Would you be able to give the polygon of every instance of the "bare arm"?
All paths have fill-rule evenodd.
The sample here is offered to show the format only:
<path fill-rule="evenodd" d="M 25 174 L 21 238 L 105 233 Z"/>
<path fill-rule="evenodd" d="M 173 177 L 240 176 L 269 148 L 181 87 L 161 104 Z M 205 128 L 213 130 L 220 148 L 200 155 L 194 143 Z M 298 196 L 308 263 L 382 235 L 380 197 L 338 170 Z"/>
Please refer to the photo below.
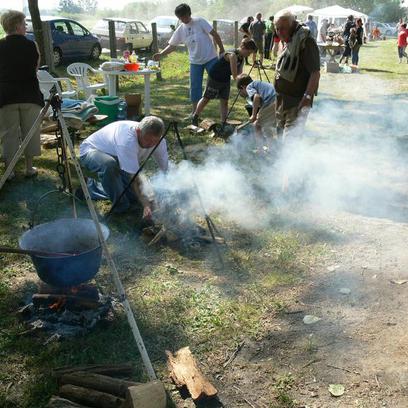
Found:
<path fill-rule="evenodd" d="M 237 56 L 234 54 L 229 54 L 224 58 L 228 58 L 230 63 L 231 73 L 232 76 L 235 81 L 238 75 L 238 63 Z"/>
<path fill-rule="evenodd" d="M 169 54 L 175 50 L 176 50 L 177 47 L 169 44 L 169 45 L 159 53 L 154 54 L 153 58 L 155 61 L 159 61 L 161 58 L 161 57 Z"/>
<path fill-rule="evenodd" d="M 138 198 L 143 206 L 143 218 L 151 218 L 152 214 L 152 203 L 149 199 L 143 192 L 143 189 L 142 180 L 138 175 L 132 184 L 132 189 L 135 194 Z"/>
<path fill-rule="evenodd" d="M 253 99 L 252 116 L 250 117 L 250 121 L 253 122 L 255 122 L 257 118 L 257 116 L 259 109 L 261 106 L 262 99 L 260 95 L 259 94 L 255 94 Z"/>
<path fill-rule="evenodd" d="M 224 46 L 222 42 L 221 38 L 217 32 L 213 29 L 210 33 L 214 39 L 214 41 L 218 47 L 220 55 L 221 54 L 225 52 Z"/>
<path fill-rule="evenodd" d="M 316 93 L 319 85 L 320 77 L 320 71 L 314 71 L 310 76 L 306 90 L 305 95 L 310 95 L 312 98 Z M 313 99 L 309 99 L 305 96 L 304 96 L 299 105 L 299 110 L 303 108 L 304 107 L 310 107 Z"/>

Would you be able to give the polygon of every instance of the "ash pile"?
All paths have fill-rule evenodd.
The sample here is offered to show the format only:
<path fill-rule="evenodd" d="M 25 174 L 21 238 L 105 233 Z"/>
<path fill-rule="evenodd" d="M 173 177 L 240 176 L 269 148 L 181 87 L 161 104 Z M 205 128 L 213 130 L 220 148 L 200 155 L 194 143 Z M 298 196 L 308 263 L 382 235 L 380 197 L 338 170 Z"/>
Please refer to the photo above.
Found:
<path fill-rule="evenodd" d="M 27 327 L 27 330 L 21 333 L 23 335 L 33 334 L 34 335 L 43 334 L 45 338 L 44 344 L 78 336 L 86 334 L 97 325 L 102 324 L 107 324 L 113 320 L 113 312 L 118 304 L 115 299 L 107 295 L 103 295 L 95 285 L 85 284 L 69 288 L 58 288 L 40 282 L 37 293 L 32 294 L 30 301 L 18 310 L 17 314 Z"/>

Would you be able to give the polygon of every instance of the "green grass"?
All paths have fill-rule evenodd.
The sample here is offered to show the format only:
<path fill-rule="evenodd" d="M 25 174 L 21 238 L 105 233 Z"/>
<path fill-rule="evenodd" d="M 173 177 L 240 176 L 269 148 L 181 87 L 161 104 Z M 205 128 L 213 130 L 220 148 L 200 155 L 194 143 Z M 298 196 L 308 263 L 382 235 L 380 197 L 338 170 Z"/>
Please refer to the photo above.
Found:
<path fill-rule="evenodd" d="M 188 257 L 172 248 L 149 248 L 140 238 L 138 216 L 132 215 L 112 218 L 109 224 L 111 235 L 109 242 L 133 308 L 149 353 L 159 376 L 167 382 L 164 350 L 189 345 L 197 358 L 215 369 L 223 364 L 226 354 L 245 338 L 257 339 L 265 335 L 275 315 L 287 305 L 284 289 L 301 284 L 304 272 L 318 262 L 325 249 L 321 244 L 324 239 L 324 230 L 320 239 L 309 232 L 284 227 L 283 214 L 276 213 L 274 225 L 253 232 L 243 231 L 217 217 L 215 219 L 228 237 L 229 249 L 224 251 L 226 266 L 221 268 L 211 247 L 205 248 L 195 257 Z M 36 274 L 29 259 L 15 255 L 0 255 L 0 407 L 11 408 L 42 408 L 56 388 L 55 380 L 49 374 L 57 366 L 92 363 L 133 362 L 137 368 L 134 380 L 145 380 L 140 359 L 124 314 L 119 311 L 109 328 L 98 328 L 84 337 L 43 346 L 40 338 L 19 335 L 26 328 L 15 316 L 16 309 L 23 303 L 35 284 Z M 55 151 L 45 150 L 37 162 L 41 175 L 35 180 L 26 180 L 21 176 L 3 188 L 0 206 L 0 245 L 17 246 L 19 237 L 27 226 L 30 218 L 30 210 L 41 195 L 58 184 L 55 168 Z M 163 81 L 152 80 L 152 111 L 166 120 L 180 119 L 189 113 L 188 88 L 189 69 L 187 55 L 183 53 L 174 53 L 162 62 Z M 397 65 L 394 41 L 369 44 L 361 54 L 363 75 L 369 72 L 380 80 L 390 80 L 392 92 L 405 92 L 407 65 Z M 43 202 L 36 221 L 43 222 L 70 215 L 70 202 L 59 196 L 52 196 Z M 295 406 L 289 394 L 294 379 L 289 375 L 277 379 L 273 399 L 275 407 L 290 407 Z M 354 95 L 344 95 L 338 87 L 333 86 L 332 76 L 323 74 L 321 91 L 330 97 L 352 99 Z M 115 293 L 107 265 L 103 264 L 97 278 L 98 285 L 107 292 Z M 120 94 L 143 91 L 142 81 L 121 79 Z M 207 135 L 193 136 L 183 131 L 182 135 L 187 143 L 222 143 L 211 139 Z M 170 155 L 176 162 L 182 158 L 174 136 L 169 136 Z M 214 102 L 209 105 L 204 116 L 215 118 L 219 115 L 218 105 Z M 232 116 L 238 119 L 245 118 L 241 99 Z M 107 204 L 98 203 L 99 210 L 103 212 L 109 208 Z M 65 67 L 58 67 L 58 75 L 65 74 Z M 86 128 L 82 134 L 88 134 L 94 129 Z M 17 171 L 21 174 L 23 166 L 20 162 Z"/>

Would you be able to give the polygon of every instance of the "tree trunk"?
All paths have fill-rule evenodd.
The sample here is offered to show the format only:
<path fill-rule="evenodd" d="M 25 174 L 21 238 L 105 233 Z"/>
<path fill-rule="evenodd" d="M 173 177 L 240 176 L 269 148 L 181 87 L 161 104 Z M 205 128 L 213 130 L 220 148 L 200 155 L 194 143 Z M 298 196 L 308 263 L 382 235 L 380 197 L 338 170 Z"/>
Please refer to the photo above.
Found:
<path fill-rule="evenodd" d="M 41 60 L 40 65 L 45 65 L 45 53 L 43 35 L 42 24 L 39 11 L 38 4 L 38 0 L 28 0 L 28 4 L 29 10 L 31 17 L 35 39 L 39 47 Z"/>

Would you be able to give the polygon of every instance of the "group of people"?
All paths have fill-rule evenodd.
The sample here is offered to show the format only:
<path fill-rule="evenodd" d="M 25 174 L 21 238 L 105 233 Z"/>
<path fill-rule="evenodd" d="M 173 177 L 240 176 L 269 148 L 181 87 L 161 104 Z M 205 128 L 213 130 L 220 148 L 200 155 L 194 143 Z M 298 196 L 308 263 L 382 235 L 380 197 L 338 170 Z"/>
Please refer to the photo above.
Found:
<path fill-rule="evenodd" d="M 358 66 L 359 62 L 359 55 L 360 49 L 364 42 L 364 27 L 363 20 L 359 18 L 355 20 L 353 15 L 350 15 L 348 18 L 344 28 L 343 35 L 345 49 L 341 58 L 340 59 L 340 63 L 344 61 L 347 65 L 350 57 L 351 57 L 352 65 Z"/>
<path fill-rule="evenodd" d="M 263 25 L 260 12 L 249 28 L 250 35 L 244 37 L 237 50 L 225 51 L 221 38 L 209 23 L 201 17 L 193 17 L 188 4 L 181 4 L 175 8 L 175 14 L 181 22 L 164 50 L 154 55 L 154 59 L 158 60 L 175 50 L 179 44 L 185 44 L 189 52 L 190 66 L 190 96 L 192 104 L 192 120 L 196 123 L 201 113 L 210 100 L 219 98 L 221 105 L 221 120 L 226 120 L 231 79 L 236 80 L 237 92 L 251 103 L 250 121 L 254 124 L 255 135 L 259 138 L 294 140 L 301 135 L 319 85 L 320 71 L 320 57 L 315 38 L 310 29 L 297 22 L 295 16 L 289 12 L 284 12 L 269 21 L 273 24 L 271 42 L 276 34 L 283 46 L 277 61 L 273 84 L 256 80 L 243 73 L 244 59 L 264 48 Z M 108 199 L 115 203 L 115 210 L 119 212 L 125 211 L 136 202 L 142 204 L 144 218 L 151 218 L 153 202 L 144 192 L 142 179 L 135 176 L 143 160 L 155 149 L 153 156 L 162 171 L 166 171 L 168 167 L 168 157 L 166 141 L 163 136 L 165 130 L 163 122 L 159 117 L 148 116 L 140 122 L 128 121 L 115 121 L 92 134 L 80 145 L 80 159 L 82 166 L 98 176 L 87 181 L 92 199 Z M 36 75 L 38 67 L 39 53 L 35 44 L 25 38 L 25 17 L 22 13 L 12 11 L 2 14 L 1 22 L 7 34 L 0 42 L 0 129 L 3 147 L 3 157 L 8 164 L 18 148 L 20 136 L 23 140 L 36 117 L 44 104 Z M 28 176 L 37 171 L 32 166 L 32 157 L 39 154 L 39 131 L 25 151 Z M 209 73 L 206 89 L 202 95 L 202 86 L 204 71 Z M 124 195 L 124 190 L 133 178 L 133 183 Z"/>

